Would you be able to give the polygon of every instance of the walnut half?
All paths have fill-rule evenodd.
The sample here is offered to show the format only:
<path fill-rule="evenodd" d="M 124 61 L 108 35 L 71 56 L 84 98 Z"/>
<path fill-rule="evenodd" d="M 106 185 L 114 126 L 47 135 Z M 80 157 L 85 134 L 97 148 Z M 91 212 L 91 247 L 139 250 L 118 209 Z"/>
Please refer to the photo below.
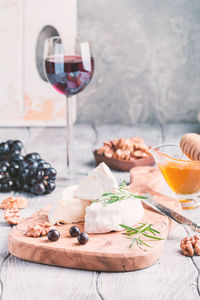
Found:
<path fill-rule="evenodd" d="M 51 224 L 47 222 L 43 222 L 45 223 L 38 223 L 32 224 L 27 227 L 27 231 L 26 234 L 28 237 L 32 237 L 36 238 L 42 236 L 46 236 L 49 230 L 50 230 Z"/>
<path fill-rule="evenodd" d="M 184 255 L 192 257 L 194 254 L 199 255 L 200 255 L 200 238 L 199 238 L 196 233 L 193 237 L 189 238 L 190 237 L 185 237 L 181 242 L 180 247 L 182 250 Z"/>
<path fill-rule="evenodd" d="M 8 198 L 4 199 L 0 205 L 0 208 L 3 209 L 10 209 L 14 208 L 16 209 L 20 209 L 24 208 L 28 206 L 28 200 L 26 198 L 22 197 L 17 197 L 11 196 Z"/>
<path fill-rule="evenodd" d="M 4 217 L 7 223 L 11 225 L 17 225 L 19 223 L 21 215 L 18 209 L 14 208 L 10 208 L 12 209 L 6 209 L 4 215 Z"/>

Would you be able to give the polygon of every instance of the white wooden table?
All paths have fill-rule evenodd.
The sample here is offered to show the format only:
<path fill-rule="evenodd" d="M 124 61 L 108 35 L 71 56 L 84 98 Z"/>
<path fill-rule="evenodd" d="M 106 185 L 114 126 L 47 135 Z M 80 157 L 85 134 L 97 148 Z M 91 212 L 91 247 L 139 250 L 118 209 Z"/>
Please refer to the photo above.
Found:
<path fill-rule="evenodd" d="M 200 284 L 199 280 L 200 268 L 200 257 L 187 258 L 180 253 L 179 246 L 180 241 L 187 233 L 185 227 L 177 226 L 170 235 L 166 242 L 164 252 L 159 261 L 150 268 L 134 272 L 122 273 L 110 273 L 76 270 L 32 263 L 18 259 L 8 253 L 7 246 L 7 238 L 11 227 L 4 222 L 3 211 L 0 211 L 0 288 L 1 300 L 41 300 L 46 299 L 51 300 L 97 300 L 101 299 L 110 300 L 132 299 L 139 300 L 159 299 L 170 300 L 187 300 L 200 299 Z M 200 124 L 172 124 L 164 126 L 138 125 L 130 127 L 121 125 L 97 126 L 78 124 L 75 129 L 75 140 L 74 151 L 77 158 L 77 164 L 80 175 L 76 178 L 77 182 L 90 170 L 95 167 L 92 150 L 101 145 L 104 140 L 111 139 L 115 137 L 128 137 L 138 135 L 143 137 L 149 145 L 153 145 L 165 142 L 178 142 L 181 136 L 187 132 L 200 132 Z M 63 186 L 67 184 L 64 179 L 65 153 L 65 128 L 0 128 L 0 141 L 10 139 L 19 139 L 23 141 L 28 152 L 37 151 L 58 170 L 57 190 L 51 195 L 39 197 L 29 197 L 29 207 L 23 211 L 23 216 L 27 216 L 54 201 L 56 196 Z M 184 212 L 184 214 L 200 222 L 200 209 Z M 126 178 L 128 181 L 129 175 L 118 172 L 114 172 L 118 180 Z M 8 195 L 0 194 L 0 199 L 4 199 Z"/>

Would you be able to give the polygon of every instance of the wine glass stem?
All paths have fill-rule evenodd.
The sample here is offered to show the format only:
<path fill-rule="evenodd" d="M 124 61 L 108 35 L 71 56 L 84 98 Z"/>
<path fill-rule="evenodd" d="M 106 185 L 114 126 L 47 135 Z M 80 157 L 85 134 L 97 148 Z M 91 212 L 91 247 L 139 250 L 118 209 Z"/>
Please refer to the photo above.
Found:
<path fill-rule="evenodd" d="M 67 157 L 67 168 L 68 172 L 72 171 L 72 148 L 73 130 L 73 108 L 72 97 L 68 97 L 67 95 L 66 100 L 66 118 L 67 132 L 66 143 L 66 147 L 67 153 L 66 151 Z"/>

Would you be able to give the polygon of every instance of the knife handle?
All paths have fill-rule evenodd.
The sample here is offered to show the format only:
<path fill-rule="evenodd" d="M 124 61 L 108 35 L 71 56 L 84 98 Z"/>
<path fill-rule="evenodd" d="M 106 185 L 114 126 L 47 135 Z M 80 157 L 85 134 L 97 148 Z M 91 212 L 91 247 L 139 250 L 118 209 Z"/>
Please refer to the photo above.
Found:
<path fill-rule="evenodd" d="M 190 227 L 193 231 L 198 232 L 200 232 L 200 224 L 192 223 L 194 224 L 190 225 Z"/>

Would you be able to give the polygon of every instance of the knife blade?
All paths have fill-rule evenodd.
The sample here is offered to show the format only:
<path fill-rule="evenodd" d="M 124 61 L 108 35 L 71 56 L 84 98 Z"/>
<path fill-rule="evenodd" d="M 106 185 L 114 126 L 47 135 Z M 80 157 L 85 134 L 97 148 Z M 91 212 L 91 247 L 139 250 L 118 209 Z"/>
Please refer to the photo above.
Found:
<path fill-rule="evenodd" d="M 172 210 L 165 206 L 161 204 L 154 200 L 152 196 L 148 195 L 148 199 L 141 199 L 142 201 L 153 209 L 162 214 L 168 217 L 178 223 L 182 225 L 185 225 L 190 227 L 193 231 L 200 232 L 200 224 L 198 224 L 195 222 L 194 222 L 182 215 L 173 210 Z"/>

